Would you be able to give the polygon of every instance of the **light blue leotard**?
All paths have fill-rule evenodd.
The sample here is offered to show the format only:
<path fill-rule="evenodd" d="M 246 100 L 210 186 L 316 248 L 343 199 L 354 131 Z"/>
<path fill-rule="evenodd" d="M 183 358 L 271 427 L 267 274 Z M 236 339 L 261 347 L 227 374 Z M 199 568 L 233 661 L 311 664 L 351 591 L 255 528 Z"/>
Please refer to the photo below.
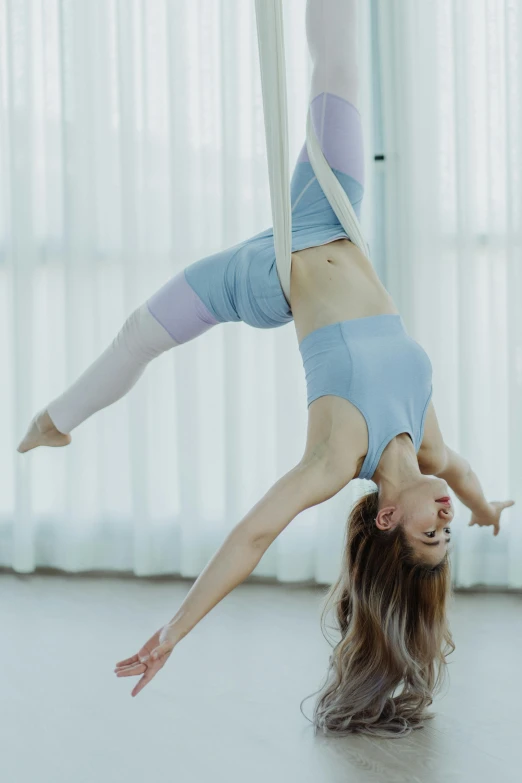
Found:
<path fill-rule="evenodd" d="M 349 400 L 361 411 L 367 423 L 369 446 L 359 477 L 371 480 L 384 448 L 396 434 L 408 432 L 417 453 L 422 440 L 426 411 L 431 395 L 431 362 L 422 347 L 406 333 L 401 316 L 388 314 L 343 321 L 317 329 L 306 336 L 299 346 L 306 376 L 308 404 L 325 395 L 336 395 Z M 191 339 L 219 322 L 242 321 L 257 328 L 274 328 L 292 321 L 292 312 L 282 290 L 277 271 L 272 227 L 228 249 L 191 264 L 148 301 L 151 312 L 179 343 Z M 360 114 L 350 102 L 329 93 L 321 93 L 311 104 L 314 126 L 326 158 L 349 198 L 359 219 L 364 189 L 363 150 Z M 292 226 L 292 252 L 329 243 L 339 238 L 349 238 L 331 207 L 314 174 L 304 144 L 291 180 Z"/>

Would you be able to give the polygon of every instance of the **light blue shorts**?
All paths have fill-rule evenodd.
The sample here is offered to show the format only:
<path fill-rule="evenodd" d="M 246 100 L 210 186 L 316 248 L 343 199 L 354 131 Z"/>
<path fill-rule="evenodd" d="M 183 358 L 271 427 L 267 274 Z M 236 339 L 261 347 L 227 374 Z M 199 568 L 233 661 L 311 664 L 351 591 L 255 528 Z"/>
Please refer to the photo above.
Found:
<path fill-rule="evenodd" d="M 255 236 L 227 249 L 193 263 L 164 285 L 147 303 L 151 312 L 177 342 L 185 342 L 219 322 L 242 321 L 257 328 L 274 328 L 288 323 L 293 317 L 279 280 L 275 256 L 273 228 L 269 228 Z M 364 168 L 361 120 L 358 110 L 348 101 L 329 93 L 321 93 L 312 101 L 311 110 L 314 127 L 323 152 L 359 218 L 364 190 Z M 340 238 L 349 238 L 334 212 L 315 176 L 304 144 L 295 167 L 291 182 L 292 228 L 292 252 L 325 244 Z"/>

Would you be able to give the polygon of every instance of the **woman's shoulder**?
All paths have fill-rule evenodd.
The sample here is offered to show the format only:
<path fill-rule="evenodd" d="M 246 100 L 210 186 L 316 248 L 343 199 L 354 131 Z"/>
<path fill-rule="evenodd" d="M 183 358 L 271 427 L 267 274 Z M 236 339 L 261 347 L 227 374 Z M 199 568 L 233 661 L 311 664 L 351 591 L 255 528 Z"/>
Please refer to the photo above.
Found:
<path fill-rule="evenodd" d="M 425 474 L 436 475 L 444 465 L 446 457 L 446 448 L 440 428 L 432 399 L 431 399 L 428 405 L 424 422 L 423 438 L 417 454 L 419 469 Z"/>
<path fill-rule="evenodd" d="M 345 398 L 332 395 L 324 395 L 313 401 L 308 408 L 308 427 L 305 454 L 305 459 L 313 455 L 321 457 L 328 465 L 330 470 L 342 475 L 346 484 L 358 475 L 368 450 L 369 437 L 366 422 L 358 408 Z"/>

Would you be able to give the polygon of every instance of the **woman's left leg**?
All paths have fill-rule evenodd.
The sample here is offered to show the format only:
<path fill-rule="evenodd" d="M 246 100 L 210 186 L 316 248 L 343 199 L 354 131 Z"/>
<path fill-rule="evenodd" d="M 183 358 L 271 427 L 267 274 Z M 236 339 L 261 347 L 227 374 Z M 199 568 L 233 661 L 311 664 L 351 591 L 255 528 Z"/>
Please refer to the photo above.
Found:
<path fill-rule="evenodd" d="M 70 432 L 93 414 L 122 398 L 137 383 L 150 361 L 169 349 L 187 342 L 202 334 L 219 322 L 209 311 L 188 283 L 183 270 L 168 281 L 152 296 L 130 314 L 111 343 L 71 386 L 34 416 L 24 437 L 18 447 L 20 454 L 41 445 L 54 446 L 66 446 L 71 440 Z"/>

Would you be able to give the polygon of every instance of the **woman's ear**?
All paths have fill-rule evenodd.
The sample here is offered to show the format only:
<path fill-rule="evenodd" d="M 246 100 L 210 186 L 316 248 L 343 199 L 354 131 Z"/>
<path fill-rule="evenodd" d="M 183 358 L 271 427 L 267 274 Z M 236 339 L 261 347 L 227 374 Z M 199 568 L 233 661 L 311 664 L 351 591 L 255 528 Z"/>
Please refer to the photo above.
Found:
<path fill-rule="evenodd" d="M 393 529 L 397 523 L 393 518 L 392 520 L 393 515 L 396 510 L 396 506 L 387 506 L 381 509 L 380 509 L 375 520 L 377 527 L 381 530 L 385 531 Z"/>

